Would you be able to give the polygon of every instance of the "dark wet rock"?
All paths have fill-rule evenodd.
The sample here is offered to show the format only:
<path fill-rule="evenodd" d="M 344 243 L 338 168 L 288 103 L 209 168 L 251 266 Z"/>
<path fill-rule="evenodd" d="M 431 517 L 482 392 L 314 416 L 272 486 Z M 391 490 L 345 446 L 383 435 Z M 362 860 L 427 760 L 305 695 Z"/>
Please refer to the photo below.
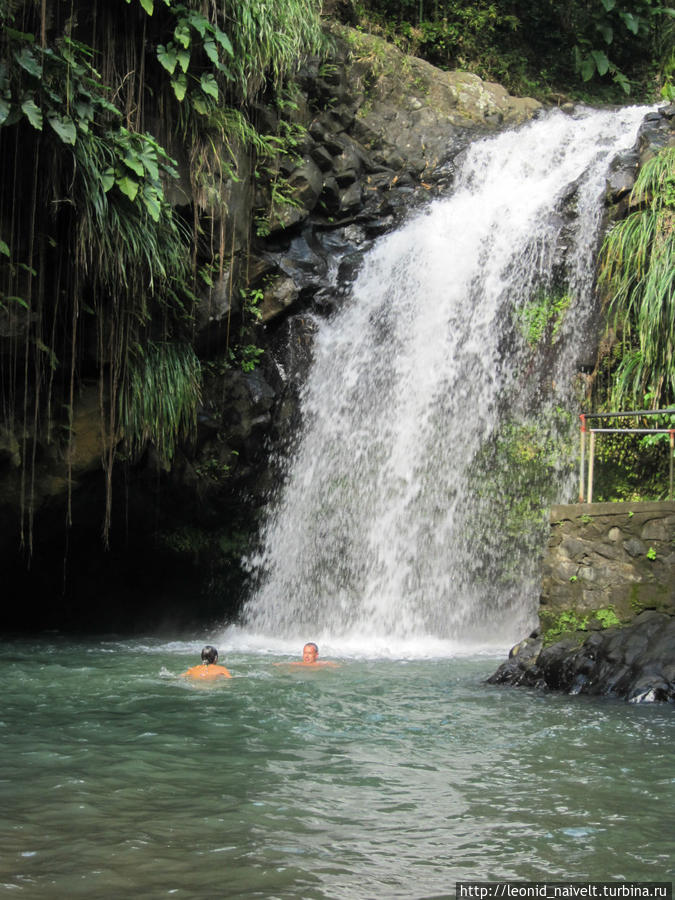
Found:
<path fill-rule="evenodd" d="M 630 625 L 593 632 L 580 644 L 578 638 L 570 637 L 543 648 L 540 640 L 529 639 L 513 648 L 507 661 L 488 679 L 488 683 L 525 686 L 574 694 L 602 695 L 626 699 L 630 702 L 675 701 L 675 618 L 655 611 L 644 611 Z"/>

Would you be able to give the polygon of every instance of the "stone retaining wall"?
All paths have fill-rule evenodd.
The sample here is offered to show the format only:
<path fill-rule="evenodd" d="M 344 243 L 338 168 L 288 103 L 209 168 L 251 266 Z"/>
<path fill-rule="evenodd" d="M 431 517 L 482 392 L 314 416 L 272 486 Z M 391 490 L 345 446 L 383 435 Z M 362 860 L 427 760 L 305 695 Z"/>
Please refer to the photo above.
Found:
<path fill-rule="evenodd" d="M 630 702 L 675 701 L 675 502 L 661 503 L 610 503 L 555 506 L 551 512 L 551 535 L 545 559 L 539 612 L 540 628 L 510 650 L 509 659 L 488 679 L 489 683 L 526 686 L 575 694 L 581 693 L 625 698 Z"/>
<path fill-rule="evenodd" d="M 563 613 L 583 619 L 603 610 L 604 625 L 629 622 L 644 609 L 654 609 L 675 616 L 675 502 L 607 503 L 557 505 L 551 509 L 551 533 L 544 562 L 539 614 L 544 633 Z"/>

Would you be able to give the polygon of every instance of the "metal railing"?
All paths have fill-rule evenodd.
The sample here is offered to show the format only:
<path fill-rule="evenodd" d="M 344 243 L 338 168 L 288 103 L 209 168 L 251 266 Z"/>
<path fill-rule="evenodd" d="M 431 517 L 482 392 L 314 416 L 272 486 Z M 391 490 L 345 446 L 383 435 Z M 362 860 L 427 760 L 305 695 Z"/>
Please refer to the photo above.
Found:
<path fill-rule="evenodd" d="M 675 415 L 675 408 L 656 410 L 645 410 L 590 414 L 580 414 L 581 425 L 580 430 L 581 449 L 580 460 L 580 479 L 579 502 L 593 503 L 593 478 L 595 447 L 595 439 L 597 434 L 617 433 L 632 434 L 668 434 L 670 438 L 669 481 L 669 500 L 673 499 L 674 464 L 675 442 L 675 427 L 665 428 L 611 428 L 607 427 L 587 428 L 587 420 L 650 416 L 661 415 Z M 585 499 L 586 435 L 587 431 L 590 436 L 588 459 L 587 496 Z"/>

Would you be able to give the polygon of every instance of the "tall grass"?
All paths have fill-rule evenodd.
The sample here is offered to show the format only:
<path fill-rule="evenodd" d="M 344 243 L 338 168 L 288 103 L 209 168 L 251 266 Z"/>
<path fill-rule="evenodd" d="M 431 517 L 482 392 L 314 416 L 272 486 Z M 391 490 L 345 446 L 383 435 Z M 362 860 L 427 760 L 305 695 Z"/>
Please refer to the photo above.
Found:
<path fill-rule="evenodd" d="M 124 384 L 119 399 L 119 420 L 125 446 L 132 460 L 138 458 L 150 443 L 154 446 L 162 464 L 170 464 L 178 445 L 195 437 L 198 407 L 201 402 L 201 365 L 191 346 L 185 343 L 149 342 L 145 345 L 137 344 L 130 350 Z"/>
<path fill-rule="evenodd" d="M 325 47 L 325 37 L 321 27 L 320 13 L 321 3 L 313 0 L 222 0 L 221 11 L 224 21 L 224 29 L 230 36 L 234 50 L 233 65 L 239 90 L 245 98 L 252 98 L 269 79 L 274 87 L 278 87 L 286 76 L 294 71 L 307 54 L 319 54 Z"/>
<path fill-rule="evenodd" d="M 609 321 L 623 336 L 625 351 L 617 370 L 612 391 L 612 405 L 618 409 L 627 406 L 640 406 L 646 400 L 655 408 L 675 400 L 675 146 L 664 149 L 644 165 L 640 172 L 630 198 L 630 203 L 634 210 L 608 233 L 602 249 L 599 283 L 607 301 Z"/>

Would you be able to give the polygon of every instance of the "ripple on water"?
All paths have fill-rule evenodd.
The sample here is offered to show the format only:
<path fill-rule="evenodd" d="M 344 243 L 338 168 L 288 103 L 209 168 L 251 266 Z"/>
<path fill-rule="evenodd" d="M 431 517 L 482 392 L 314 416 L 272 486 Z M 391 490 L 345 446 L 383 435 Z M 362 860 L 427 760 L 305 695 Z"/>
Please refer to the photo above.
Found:
<path fill-rule="evenodd" d="M 120 897 L 142 886 L 144 895 L 199 895 L 226 890 L 229 897 L 342 898 L 452 896 L 456 879 L 669 879 L 672 868 L 673 774 L 673 711 L 489 687 L 483 683 L 497 660 L 341 660 L 340 670 L 284 673 L 271 655 L 238 653 L 235 679 L 201 691 L 161 671 L 182 672 L 193 658 L 192 647 L 163 645 L 162 654 L 141 652 L 134 644 L 116 645 L 99 671 L 80 645 L 64 643 L 42 658 L 49 661 L 17 680 L 0 655 L 0 684 L 5 698 L 0 799 L 3 808 L 1 878 L 6 888 L 48 896 Z"/>

